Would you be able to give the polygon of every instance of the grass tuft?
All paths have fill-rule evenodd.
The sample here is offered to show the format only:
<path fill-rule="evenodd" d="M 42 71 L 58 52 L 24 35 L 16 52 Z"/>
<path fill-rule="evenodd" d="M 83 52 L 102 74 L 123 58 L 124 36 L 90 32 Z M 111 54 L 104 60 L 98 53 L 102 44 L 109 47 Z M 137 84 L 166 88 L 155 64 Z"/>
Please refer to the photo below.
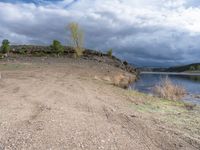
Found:
<path fill-rule="evenodd" d="M 182 99 L 186 94 L 187 92 L 185 91 L 187 90 L 182 87 L 173 83 L 172 82 L 169 78 L 165 78 L 164 80 L 163 78 L 159 85 L 156 85 L 154 88 L 154 93 L 161 98 L 172 100 L 176 100 L 174 101 Z"/>

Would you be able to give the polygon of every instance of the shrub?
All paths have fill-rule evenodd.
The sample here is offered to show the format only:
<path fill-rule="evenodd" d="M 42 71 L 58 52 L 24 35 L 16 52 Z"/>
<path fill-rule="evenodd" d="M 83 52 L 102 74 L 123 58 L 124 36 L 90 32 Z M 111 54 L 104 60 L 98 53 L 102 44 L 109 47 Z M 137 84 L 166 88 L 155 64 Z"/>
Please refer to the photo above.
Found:
<path fill-rule="evenodd" d="M 111 49 L 110 49 L 107 51 L 107 55 L 110 57 L 112 57 L 113 50 Z"/>
<path fill-rule="evenodd" d="M 131 82 L 135 81 L 135 77 L 133 76 L 131 76 L 123 74 L 116 74 L 118 75 L 114 75 L 112 81 L 113 81 L 113 85 L 126 89 L 129 87 L 130 83 L 133 83 Z"/>
<path fill-rule="evenodd" d="M 51 46 L 51 48 L 53 52 L 59 54 L 57 55 L 64 53 L 64 48 L 59 41 L 55 40 L 53 40 L 53 42 Z"/>
<path fill-rule="evenodd" d="M 28 50 L 26 48 L 22 47 L 19 51 L 19 55 L 20 54 L 24 55 L 28 53 Z"/>
<path fill-rule="evenodd" d="M 196 106 L 196 104 L 186 103 L 184 105 L 187 110 L 194 110 L 194 109 Z"/>
<path fill-rule="evenodd" d="M 192 65 L 189 70 L 192 71 L 196 70 L 195 69 L 194 65 L 193 67 Z"/>
<path fill-rule="evenodd" d="M 9 46 L 10 42 L 6 39 L 5 38 L 2 42 L 1 50 L 2 54 L 3 52 L 4 54 L 9 52 L 10 50 L 10 44 Z"/>
<path fill-rule="evenodd" d="M 168 99 L 171 100 L 179 100 L 185 96 L 186 94 L 186 90 L 182 87 L 178 85 L 174 84 L 173 84 L 171 80 L 167 78 L 164 79 L 163 78 L 159 85 L 156 85 L 154 89 L 154 93 L 158 96 L 162 98 Z"/>
<path fill-rule="evenodd" d="M 197 68 L 198 71 L 200 71 L 200 65 L 198 65 Z"/>
<path fill-rule="evenodd" d="M 125 61 L 122 63 L 126 66 L 129 64 L 127 63 L 129 62 Z"/>
<path fill-rule="evenodd" d="M 3 59 L 4 57 L 4 55 L 0 53 L 0 59 Z"/>
<path fill-rule="evenodd" d="M 41 57 L 46 56 L 46 53 L 45 53 L 41 51 L 42 52 L 36 52 L 34 55 L 37 57 Z"/>
<path fill-rule="evenodd" d="M 76 23 L 70 23 L 69 25 L 69 29 L 71 34 L 71 38 L 75 51 L 75 57 L 79 57 L 83 55 L 84 50 L 83 46 L 83 42 L 84 36 L 83 38 L 83 33 L 78 24 Z"/>

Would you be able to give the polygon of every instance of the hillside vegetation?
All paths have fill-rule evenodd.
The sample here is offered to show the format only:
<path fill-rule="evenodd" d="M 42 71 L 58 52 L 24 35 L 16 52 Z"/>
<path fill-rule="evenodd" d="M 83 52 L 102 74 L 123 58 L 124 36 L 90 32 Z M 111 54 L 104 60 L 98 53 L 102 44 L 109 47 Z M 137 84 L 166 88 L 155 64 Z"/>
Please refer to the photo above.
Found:
<path fill-rule="evenodd" d="M 200 72 L 200 63 L 194 63 L 196 64 L 192 64 L 181 66 L 171 67 L 165 70 L 165 71 L 170 72 Z"/>
<path fill-rule="evenodd" d="M 144 67 L 138 68 L 138 70 L 146 72 L 200 72 L 200 63 L 196 63 L 187 65 L 180 66 L 176 66 L 167 68 L 165 67 L 161 68 L 163 67 L 156 68 L 150 67 Z"/>

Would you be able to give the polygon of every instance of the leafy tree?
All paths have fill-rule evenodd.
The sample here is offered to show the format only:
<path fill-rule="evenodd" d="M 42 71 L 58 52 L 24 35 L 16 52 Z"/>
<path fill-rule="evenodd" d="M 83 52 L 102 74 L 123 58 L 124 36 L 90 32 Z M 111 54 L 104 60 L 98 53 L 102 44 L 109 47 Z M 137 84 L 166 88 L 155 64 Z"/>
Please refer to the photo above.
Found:
<path fill-rule="evenodd" d="M 197 68 L 198 71 L 200 71 L 200 65 L 198 65 Z"/>
<path fill-rule="evenodd" d="M 9 52 L 10 50 L 10 44 L 9 46 L 10 42 L 6 39 L 5 38 L 2 42 L 1 50 L 2 54 L 3 52 L 4 54 Z"/>
<path fill-rule="evenodd" d="M 195 67 L 194 66 L 190 66 L 190 69 L 188 70 L 193 71 L 195 70 Z"/>
<path fill-rule="evenodd" d="M 83 43 L 84 40 L 83 31 L 82 31 L 77 23 L 72 22 L 72 23 L 69 24 L 69 29 L 71 34 L 71 38 L 73 45 L 75 49 L 76 55 L 76 57 L 78 57 L 82 56 L 84 51 L 83 45 L 84 41 Z"/>
<path fill-rule="evenodd" d="M 53 52 L 59 54 L 57 55 L 64 53 L 64 48 L 59 41 L 55 40 L 53 40 L 51 47 L 51 48 Z"/>
<path fill-rule="evenodd" d="M 111 49 L 110 49 L 107 51 L 107 55 L 110 57 L 112 57 L 113 50 Z"/>

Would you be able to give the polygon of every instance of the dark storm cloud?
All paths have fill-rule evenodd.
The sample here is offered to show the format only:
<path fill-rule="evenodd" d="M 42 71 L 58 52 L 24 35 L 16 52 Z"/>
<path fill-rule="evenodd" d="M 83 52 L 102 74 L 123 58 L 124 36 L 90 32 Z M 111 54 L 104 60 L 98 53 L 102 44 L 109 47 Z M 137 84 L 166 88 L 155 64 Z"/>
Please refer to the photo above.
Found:
<path fill-rule="evenodd" d="M 89 48 L 105 51 L 111 48 L 114 48 L 114 54 L 123 59 L 135 64 L 149 66 L 167 66 L 177 64 L 182 64 L 191 63 L 199 61 L 200 53 L 200 30 L 199 26 L 200 22 L 200 11 L 194 0 L 190 1 L 190 4 L 184 0 L 177 0 L 176 2 L 169 0 L 161 2 L 163 0 L 141 0 L 140 2 L 131 0 L 126 1 L 110 0 L 103 2 L 99 0 L 94 1 L 84 0 L 77 1 L 69 0 L 52 2 L 41 0 L 39 4 L 21 2 L 15 3 L 0 3 L 0 14 L 1 18 L 0 23 L 0 41 L 7 37 L 12 43 L 19 44 L 34 44 L 49 45 L 53 39 L 58 39 L 64 44 L 69 44 L 69 34 L 67 28 L 67 23 L 74 21 L 79 23 L 85 31 L 85 45 Z M 196 8 L 186 8 L 189 6 L 193 7 L 196 6 Z M 148 4 L 152 7 L 143 4 Z"/>

